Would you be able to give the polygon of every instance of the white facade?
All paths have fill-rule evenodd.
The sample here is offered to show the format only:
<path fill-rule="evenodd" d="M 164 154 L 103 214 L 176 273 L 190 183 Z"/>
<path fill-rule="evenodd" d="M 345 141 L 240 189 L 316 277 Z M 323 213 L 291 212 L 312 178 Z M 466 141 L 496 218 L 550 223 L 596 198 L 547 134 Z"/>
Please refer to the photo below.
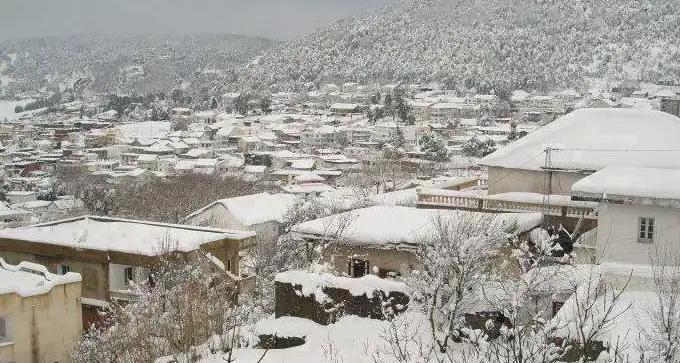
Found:
<path fill-rule="evenodd" d="M 597 239 L 598 253 L 603 262 L 643 265 L 651 264 L 650 253 L 654 253 L 654 249 L 667 249 L 671 251 L 680 252 L 680 209 L 655 206 L 624 204 L 602 203 L 598 210 L 598 235 Z M 640 224 L 642 218 L 653 219 L 654 223 L 652 234 L 652 239 L 640 239 Z"/>

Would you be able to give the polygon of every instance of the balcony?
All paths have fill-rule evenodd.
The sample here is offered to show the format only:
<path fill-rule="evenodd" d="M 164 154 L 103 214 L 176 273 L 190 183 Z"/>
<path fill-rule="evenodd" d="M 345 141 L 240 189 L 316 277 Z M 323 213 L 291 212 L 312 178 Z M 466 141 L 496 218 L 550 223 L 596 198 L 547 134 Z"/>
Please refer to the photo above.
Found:
<path fill-rule="evenodd" d="M 109 291 L 111 300 L 129 302 L 137 300 L 139 296 L 136 292 L 130 289 L 126 290 L 120 289 L 116 290 L 111 290 Z"/>
<path fill-rule="evenodd" d="M 483 191 L 469 192 L 441 189 L 419 189 L 417 206 L 424 208 L 435 208 L 458 209 L 485 212 L 537 212 L 549 216 L 597 220 L 597 203 L 592 202 L 572 201 L 569 196 L 559 195 L 544 195 L 533 193 L 505 193 L 493 195 L 486 195 Z"/>

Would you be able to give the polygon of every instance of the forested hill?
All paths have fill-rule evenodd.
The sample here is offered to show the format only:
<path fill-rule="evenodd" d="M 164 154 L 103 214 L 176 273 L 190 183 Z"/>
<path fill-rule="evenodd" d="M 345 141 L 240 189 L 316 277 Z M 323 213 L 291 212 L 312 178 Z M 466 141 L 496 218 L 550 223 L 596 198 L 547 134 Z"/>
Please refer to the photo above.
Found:
<path fill-rule="evenodd" d="M 288 90 L 302 87 L 306 83 L 320 84 L 328 82 L 439 82 L 451 87 L 466 88 L 476 87 L 480 91 L 494 89 L 541 89 L 576 85 L 589 77 L 617 80 L 633 79 L 669 84 L 680 84 L 680 0 L 408 0 L 364 15 L 337 22 L 298 41 L 278 46 L 243 71 L 238 79 L 242 86 Z"/>
<path fill-rule="evenodd" d="M 267 39 L 225 34 L 172 35 L 158 34 L 141 34 L 137 35 L 89 35 L 0 41 L 0 62 L 7 65 L 3 73 L 14 81 L 9 86 L 9 92 L 18 93 L 42 88 L 69 85 L 80 79 L 88 79 L 87 87 L 97 92 L 137 93 L 142 94 L 170 91 L 181 84 L 191 84 L 194 89 L 205 89 L 220 93 L 222 85 L 235 82 L 236 71 L 265 51 L 273 47 L 277 42 Z"/>

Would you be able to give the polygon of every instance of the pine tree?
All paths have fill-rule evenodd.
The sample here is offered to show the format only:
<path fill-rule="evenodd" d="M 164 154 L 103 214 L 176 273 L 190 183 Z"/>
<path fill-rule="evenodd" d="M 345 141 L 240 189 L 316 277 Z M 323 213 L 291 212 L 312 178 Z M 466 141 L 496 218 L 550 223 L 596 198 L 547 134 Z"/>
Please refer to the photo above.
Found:
<path fill-rule="evenodd" d="M 399 127 L 398 126 L 391 142 L 392 145 L 397 149 L 404 149 L 406 145 L 406 140 L 403 132 L 401 128 Z"/>
<path fill-rule="evenodd" d="M 428 160 L 437 161 L 448 161 L 448 150 L 442 138 L 438 134 L 430 132 L 431 133 L 427 133 L 420 137 L 418 143 L 422 152 L 425 152 L 425 155 Z"/>

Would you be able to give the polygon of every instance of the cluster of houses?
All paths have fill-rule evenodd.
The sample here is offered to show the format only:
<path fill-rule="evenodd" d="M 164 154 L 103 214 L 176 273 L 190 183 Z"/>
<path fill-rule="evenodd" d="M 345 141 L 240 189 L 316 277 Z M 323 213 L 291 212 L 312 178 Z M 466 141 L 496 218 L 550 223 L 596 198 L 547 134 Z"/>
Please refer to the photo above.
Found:
<path fill-rule="evenodd" d="M 169 121 L 122 122 L 80 119 L 67 115 L 0 125 L 6 202 L 0 206 L 0 221 L 6 229 L 0 230 L 0 362 L 62 361 L 82 330 L 98 320 L 98 312 L 112 301 L 134 301 L 131 282 L 145 282 L 153 266 L 164 253 L 206 254 L 246 290 L 258 276 L 250 276 L 240 263 L 247 250 L 257 243 L 275 240 L 284 233 L 311 244 L 333 237 L 339 243 L 322 256 L 338 275 L 354 279 L 373 274 L 382 279 L 398 280 L 418 268 L 417 246 L 434 231 L 436 218 L 468 218 L 490 213 L 496 221 L 512 227 L 519 239 L 532 242 L 533 231 L 558 227 L 571 232 L 567 246 L 576 256 L 572 263 L 582 266 L 597 266 L 604 281 L 620 285 L 632 275 L 630 290 L 652 292 L 650 252 L 661 247 L 680 253 L 680 141 L 680 119 L 672 113 L 678 95 L 667 89 L 598 98 L 567 91 L 549 96 L 514 92 L 509 106 L 521 119 L 494 117 L 490 111 L 503 102 L 494 95 L 459 96 L 452 92 L 437 90 L 413 91 L 410 103 L 416 116 L 415 125 L 405 125 L 389 118 L 372 123 L 362 113 L 374 90 L 350 83 L 339 87 L 325 86 L 296 109 L 267 115 L 240 116 L 221 110 L 195 112 L 189 109 L 173 109 Z M 182 225 L 84 215 L 70 218 L 83 204 L 75 197 L 63 196 L 44 201 L 42 195 L 60 165 L 80 165 L 91 174 L 104 176 L 112 185 L 193 173 L 241 175 L 252 181 L 273 180 L 272 191 L 215 201 L 185 216 Z M 401 133 L 417 159 L 417 139 L 426 132 L 438 132 L 447 142 L 452 156 L 460 152 L 460 144 L 471 137 L 488 137 L 504 147 L 478 161 L 469 177 L 414 180 L 410 188 L 350 200 L 338 180 L 378 158 L 383 147 Z M 285 228 L 287 212 L 306 199 L 337 203 L 336 213 Z M 555 315 L 568 296 L 548 293 L 550 316 Z M 275 104 L 298 102 L 291 94 L 276 94 Z M 223 108 L 230 108 L 239 94 L 225 94 L 222 98 Z M 517 140 L 508 140 L 508 134 L 525 131 Z M 556 119 L 543 126 L 543 114 Z M 312 104 L 324 102 L 323 111 Z M 62 323 L 56 329 L 54 316 Z"/>

